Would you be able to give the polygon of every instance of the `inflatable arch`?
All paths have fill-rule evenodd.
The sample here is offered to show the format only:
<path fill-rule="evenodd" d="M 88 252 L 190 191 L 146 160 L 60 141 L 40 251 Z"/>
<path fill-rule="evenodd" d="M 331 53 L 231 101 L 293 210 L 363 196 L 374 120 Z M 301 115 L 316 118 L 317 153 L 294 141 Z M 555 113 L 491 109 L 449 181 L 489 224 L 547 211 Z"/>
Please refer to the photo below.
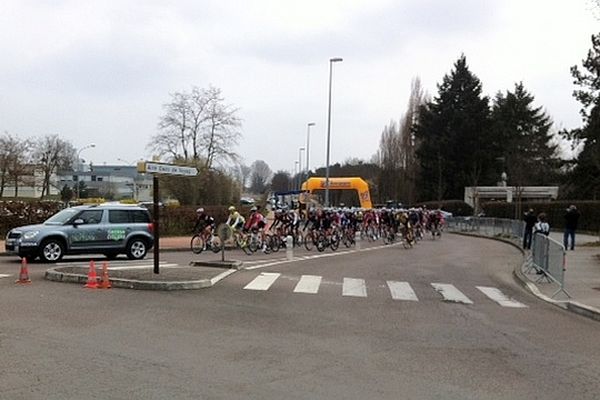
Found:
<path fill-rule="evenodd" d="M 368 184 L 362 178 L 356 177 L 346 177 L 342 178 L 329 178 L 329 190 L 356 190 L 358 194 L 359 200 L 362 208 L 370 209 L 372 206 Z M 307 191 L 311 193 L 315 190 L 325 190 L 326 186 L 326 178 L 320 177 L 314 177 L 310 178 L 302 184 L 302 190 Z"/>

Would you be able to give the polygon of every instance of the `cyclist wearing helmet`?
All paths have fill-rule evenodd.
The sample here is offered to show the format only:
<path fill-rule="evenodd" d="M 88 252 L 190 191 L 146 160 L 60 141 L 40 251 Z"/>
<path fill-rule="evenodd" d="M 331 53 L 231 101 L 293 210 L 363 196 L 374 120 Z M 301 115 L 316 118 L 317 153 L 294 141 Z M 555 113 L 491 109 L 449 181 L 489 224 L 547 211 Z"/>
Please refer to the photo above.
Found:
<path fill-rule="evenodd" d="M 192 232 L 201 232 L 205 234 L 209 234 L 214 228 L 215 222 L 214 218 L 207 214 L 205 212 L 204 208 L 198 208 L 196 211 L 196 215 L 197 215 L 195 224 Z"/>
<path fill-rule="evenodd" d="M 259 212 L 257 206 L 251 208 L 251 213 L 249 217 L 244 226 L 244 230 L 259 230 L 264 228 L 266 224 L 265 223 L 265 219 L 263 215 Z"/>
<path fill-rule="evenodd" d="M 226 224 L 230 226 L 233 230 L 239 230 L 243 227 L 245 222 L 245 218 L 238 212 L 234 206 L 230 206 L 228 210 L 229 210 L 229 215 Z"/>

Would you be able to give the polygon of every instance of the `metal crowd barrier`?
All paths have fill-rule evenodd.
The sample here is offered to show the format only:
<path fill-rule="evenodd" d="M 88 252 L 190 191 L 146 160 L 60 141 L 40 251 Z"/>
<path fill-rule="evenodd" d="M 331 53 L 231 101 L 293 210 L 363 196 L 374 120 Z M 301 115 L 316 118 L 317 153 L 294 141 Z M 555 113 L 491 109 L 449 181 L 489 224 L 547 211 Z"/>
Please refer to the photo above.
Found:
<path fill-rule="evenodd" d="M 561 292 L 570 297 L 568 293 L 564 288 L 566 252 L 562 244 L 542 234 L 535 234 L 532 241 L 532 247 L 525 264 L 525 273 L 536 273 L 540 275 L 536 282 L 546 281 L 556 283 L 559 287 L 552 297 Z M 522 246 L 525 225 L 524 221 L 506 219 L 471 217 L 453 217 L 447 219 L 447 228 L 449 232 L 468 233 L 483 236 L 500 238 L 511 241 L 519 246 Z"/>
<path fill-rule="evenodd" d="M 533 239 L 531 253 L 526 264 L 524 273 L 530 273 L 535 272 L 540 275 L 536 282 L 548 281 L 556 283 L 559 287 L 557 291 L 553 293 L 551 297 L 555 296 L 562 291 L 567 297 L 571 297 L 569 293 L 564 289 L 566 258 L 566 252 L 563 245 L 555 240 L 543 234 L 535 233 Z"/>
<path fill-rule="evenodd" d="M 524 229 L 524 222 L 515 220 L 494 218 L 466 217 L 453 217 L 447 219 L 447 227 L 450 232 L 456 232 L 471 233 L 483 236 L 496 237 L 512 241 L 519 244 L 522 240 Z"/>

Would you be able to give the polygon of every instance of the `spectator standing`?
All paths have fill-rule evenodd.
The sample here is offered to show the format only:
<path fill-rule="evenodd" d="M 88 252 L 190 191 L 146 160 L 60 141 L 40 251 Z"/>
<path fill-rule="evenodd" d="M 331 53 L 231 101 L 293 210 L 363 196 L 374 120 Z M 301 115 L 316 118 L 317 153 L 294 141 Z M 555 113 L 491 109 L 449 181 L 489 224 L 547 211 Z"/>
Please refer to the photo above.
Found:
<path fill-rule="evenodd" d="M 546 236 L 548 236 L 550 232 L 550 227 L 547 221 L 546 214 L 542 212 L 538 216 L 538 220 L 534 228 L 534 234 L 536 233 L 540 233 Z"/>
<path fill-rule="evenodd" d="M 531 245 L 533 234 L 533 230 L 536 223 L 538 219 L 534 213 L 534 209 L 530 209 L 524 216 L 525 226 L 523 237 L 523 249 L 531 249 Z"/>
<path fill-rule="evenodd" d="M 565 218 L 565 228 L 563 242 L 566 251 L 569 249 L 569 237 L 570 239 L 570 250 L 574 250 L 575 244 L 575 234 L 577 227 L 580 214 L 575 205 L 571 205 L 566 211 L 564 218 Z"/>

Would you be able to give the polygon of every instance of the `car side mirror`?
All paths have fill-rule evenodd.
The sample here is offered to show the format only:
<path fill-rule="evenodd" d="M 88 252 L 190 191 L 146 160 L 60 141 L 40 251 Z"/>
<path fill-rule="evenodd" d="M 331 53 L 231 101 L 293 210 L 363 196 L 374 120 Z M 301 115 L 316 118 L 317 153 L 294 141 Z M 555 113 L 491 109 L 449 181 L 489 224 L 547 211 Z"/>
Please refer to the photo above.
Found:
<path fill-rule="evenodd" d="M 75 226 L 84 224 L 86 222 L 83 219 L 79 218 L 73 221 L 73 225 L 75 225 Z"/>

